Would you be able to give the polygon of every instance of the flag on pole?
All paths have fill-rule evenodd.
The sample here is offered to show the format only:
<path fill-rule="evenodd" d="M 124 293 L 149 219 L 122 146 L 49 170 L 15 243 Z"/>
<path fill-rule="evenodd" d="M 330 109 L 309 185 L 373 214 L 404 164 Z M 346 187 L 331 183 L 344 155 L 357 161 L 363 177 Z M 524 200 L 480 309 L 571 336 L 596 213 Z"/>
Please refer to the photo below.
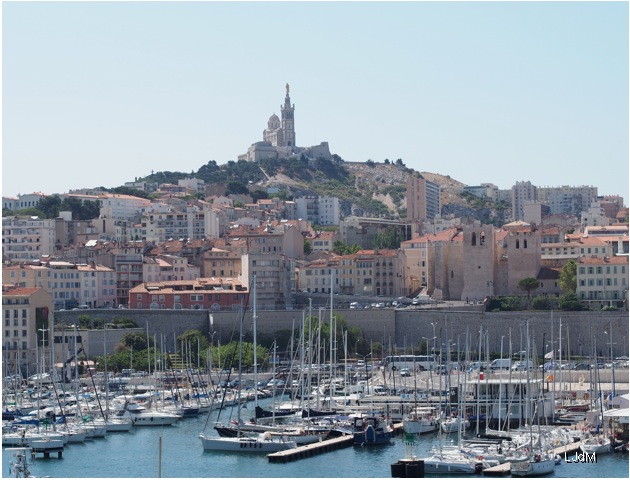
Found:
<path fill-rule="evenodd" d="M 553 350 L 551 351 L 546 354 L 545 354 L 544 358 L 547 359 L 553 359 L 554 357 L 554 352 Z"/>

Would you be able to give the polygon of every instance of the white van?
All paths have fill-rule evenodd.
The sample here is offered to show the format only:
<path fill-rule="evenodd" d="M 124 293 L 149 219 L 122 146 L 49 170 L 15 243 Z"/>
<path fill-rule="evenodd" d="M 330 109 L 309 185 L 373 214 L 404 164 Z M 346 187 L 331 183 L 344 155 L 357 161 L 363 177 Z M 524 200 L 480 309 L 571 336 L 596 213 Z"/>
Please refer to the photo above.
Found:
<path fill-rule="evenodd" d="M 359 306 L 358 302 L 351 302 L 350 305 L 350 309 L 358 309 L 359 307 Z"/>
<path fill-rule="evenodd" d="M 492 371 L 499 370 L 510 370 L 511 366 L 511 360 L 509 359 L 496 359 L 490 363 L 490 368 Z"/>

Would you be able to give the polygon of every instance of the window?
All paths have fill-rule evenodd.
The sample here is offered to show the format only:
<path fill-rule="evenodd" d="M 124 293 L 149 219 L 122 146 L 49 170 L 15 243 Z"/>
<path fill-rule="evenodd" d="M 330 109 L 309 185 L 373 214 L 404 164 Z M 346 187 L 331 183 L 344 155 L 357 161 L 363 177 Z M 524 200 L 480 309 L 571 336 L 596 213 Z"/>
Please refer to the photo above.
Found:
<path fill-rule="evenodd" d="M 582 275 L 584 275 L 586 270 L 585 271 L 585 267 L 580 267 L 579 272 Z"/>
<path fill-rule="evenodd" d="M 9 318 L 5 318 L 5 326 L 10 326 L 10 320 Z"/>
<path fill-rule="evenodd" d="M 24 329 L 22 331 L 22 337 L 27 337 L 27 331 L 28 330 Z"/>

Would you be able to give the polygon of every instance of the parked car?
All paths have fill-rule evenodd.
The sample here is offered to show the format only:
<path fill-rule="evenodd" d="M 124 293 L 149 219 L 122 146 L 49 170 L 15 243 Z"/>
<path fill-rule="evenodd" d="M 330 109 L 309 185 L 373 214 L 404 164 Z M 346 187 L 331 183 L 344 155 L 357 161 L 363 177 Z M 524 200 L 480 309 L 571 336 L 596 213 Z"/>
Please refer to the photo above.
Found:
<path fill-rule="evenodd" d="M 533 365 L 531 361 L 516 361 L 512 367 L 512 371 L 525 371 L 528 369 L 532 370 L 533 366 Z"/>
<path fill-rule="evenodd" d="M 411 376 L 411 372 L 409 368 L 402 368 L 400 371 L 400 376 L 403 377 L 409 377 Z"/>
<path fill-rule="evenodd" d="M 590 370 L 591 367 L 590 364 L 586 363 L 576 363 L 573 369 L 576 370 Z"/>

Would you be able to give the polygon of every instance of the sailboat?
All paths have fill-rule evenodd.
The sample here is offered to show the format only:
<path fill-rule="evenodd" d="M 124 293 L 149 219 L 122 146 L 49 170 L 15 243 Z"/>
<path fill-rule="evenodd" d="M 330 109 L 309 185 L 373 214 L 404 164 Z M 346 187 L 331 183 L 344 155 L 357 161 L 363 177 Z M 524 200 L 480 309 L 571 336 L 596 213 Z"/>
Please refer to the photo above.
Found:
<path fill-rule="evenodd" d="M 260 433 L 256 436 L 246 436 L 244 432 L 240 429 L 241 420 L 240 416 L 241 408 L 238 407 L 237 433 L 236 437 L 218 437 L 207 435 L 204 432 L 199 435 L 204 451 L 235 451 L 257 453 L 267 453 L 281 451 L 297 447 L 295 442 L 286 440 L 283 438 L 274 438 L 269 431 Z M 243 323 L 244 311 L 241 306 L 240 324 L 239 327 L 239 360 L 238 364 L 239 368 L 238 375 L 239 385 L 242 385 L 242 353 L 243 331 Z M 254 359 L 256 359 L 256 276 L 253 277 L 253 295 L 254 343 Z"/>
<path fill-rule="evenodd" d="M 418 398 L 417 379 L 415 361 L 415 355 L 413 368 L 414 374 L 414 405 L 411 411 L 403 415 L 403 429 L 406 434 L 419 434 L 433 432 L 437 430 L 438 428 L 439 409 L 429 406 L 422 407 L 418 405 Z"/>
<path fill-rule="evenodd" d="M 521 476 L 536 477 L 552 473 L 554 471 L 556 463 L 556 456 L 550 452 L 543 452 L 540 446 L 541 439 L 539 431 L 538 442 L 538 451 L 532 452 L 526 460 L 518 462 L 512 462 L 510 466 L 510 473 L 514 476 Z M 530 445 L 534 447 L 532 417 L 529 413 L 527 419 L 529 426 Z M 527 371 L 527 386 L 528 404 L 531 405 L 530 372 L 529 368 Z M 526 323 L 527 346 L 527 355 L 529 358 L 530 352 L 529 322 Z M 540 421 L 538 416 L 538 426 L 540 430 Z"/>

